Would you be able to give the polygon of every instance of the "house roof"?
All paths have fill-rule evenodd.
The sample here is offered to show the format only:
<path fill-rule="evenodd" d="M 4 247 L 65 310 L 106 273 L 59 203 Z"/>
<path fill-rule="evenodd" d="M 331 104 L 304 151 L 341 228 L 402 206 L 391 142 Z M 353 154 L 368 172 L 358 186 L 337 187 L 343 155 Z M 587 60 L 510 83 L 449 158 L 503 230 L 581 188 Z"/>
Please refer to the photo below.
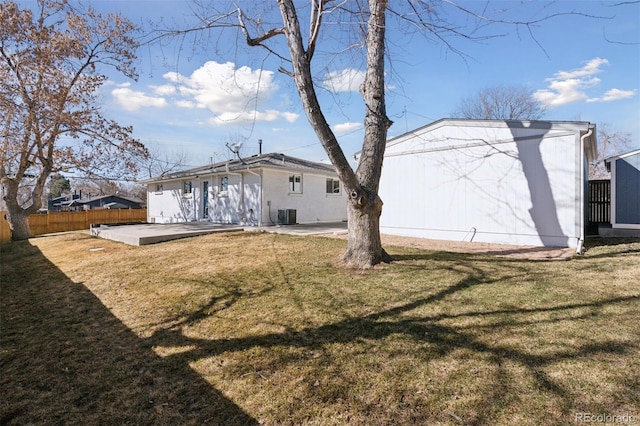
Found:
<path fill-rule="evenodd" d="M 579 132 L 581 136 L 588 135 L 585 139 L 584 153 L 587 157 L 587 161 L 592 162 L 597 156 L 597 138 L 595 130 L 595 125 L 588 122 L 578 121 L 559 121 L 537 120 L 500 120 L 478 119 L 444 118 L 423 126 L 404 133 L 387 140 L 387 146 L 397 144 L 418 133 L 424 133 L 445 126 L 471 127 L 502 128 L 500 127 L 538 129 L 542 130 L 549 129 L 564 129 Z M 359 151 L 356 155 L 360 155 Z"/>
<path fill-rule="evenodd" d="M 169 173 L 155 177 L 138 181 L 144 184 L 189 178 L 194 178 L 202 175 L 221 174 L 232 172 L 239 172 L 245 170 L 267 168 L 300 171 L 312 171 L 332 174 L 336 173 L 334 167 L 330 164 L 315 162 L 289 156 L 279 153 L 267 153 L 269 154 L 255 155 L 250 157 L 225 161 L 177 172 Z"/>
<path fill-rule="evenodd" d="M 71 201 L 77 204 L 85 204 L 95 202 L 100 200 L 109 199 L 115 199 L 124 200 L 133 203 L 142 203 L 143 201 L 139 199 L 132 197 L 125 197 L 118 195 L 113 194 L 111 195 L 104 195 L 93 197 L 86 199 L 76 199 Z"/>
<path fill-rule="evenodd" d="M 640 154 L 640 149 L 638 149 L 632 151 L 608 157 L 604 160 L 606 164 L 611 162 L 611 161 L 636 155 Z"/>

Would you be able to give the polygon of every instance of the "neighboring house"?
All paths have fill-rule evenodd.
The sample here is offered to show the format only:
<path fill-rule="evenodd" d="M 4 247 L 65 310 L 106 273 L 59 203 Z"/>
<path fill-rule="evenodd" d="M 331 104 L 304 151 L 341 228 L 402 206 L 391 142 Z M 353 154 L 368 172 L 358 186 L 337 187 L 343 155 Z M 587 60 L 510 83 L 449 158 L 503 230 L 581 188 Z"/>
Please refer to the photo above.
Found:
<path fill-rule="evenodd" d="M 73 210 L 69 207 L 75 200 L 79 200 L 81 198 L 81 194 L 73 193 L 75 194 L 70 194 L 62 195 L 58 197 L 48 199 L 47 211 L 53 212 L 68 211 Z"/>
<path fill-rule="evenodd" d="M 581 250 L 585 235 L 587 202 L 586 198 L 588 165 L 597 155 L 595 125 L 585 122 L 523 121 L 443 119 L 389 140 L 386 148 L 379 193 L 384 203 L 381 219 L 381 232 L 388 234 L 449 240 L 544 246 L 573 247 Z"/>
<path fill-rule="evenodd" d="M 71 194 L 50 199 L 48 205 L 48 210 L 53 212 L 66 211 L 77 211 L 97 209 L 138 209 L 143 208 L 143 201 L 130 197 L 124 197 L 117 195 L 108 195 L 86 198 L 82 198 L 82 194 Z"/>
<path fill-rule="evenodd" d="M 347 197 L 332 165 L 310 161 L 275 153 L 271 153 L 217 163 L 140 181 L 147 185 L 148 222 L 163 223 L 195 221 L 209 221 L 219 223 L 240 224 L 260 226 L 279 223 L 284 224 L 344 221 L 347 217 Z"/>
<path fill-rule="evenodd" d="M 634 234 L 640 234 L 640 149 L 634 151 L 608 158 L 605 161 L 607 168 L 611 173 L 611 224 L 612 228 L 639 230 Z"/>
<path fill-rule="evenodd" d="M 73 200 L 72 205 L 79 206 L 82 210 L 105 209 L 141 209 L 143 206 L 143 201 L 132 197 L 125 197 L 117 195 L 103 195 L 85 199 Z"/>
<path fill-rule="evenodd" d="M 47 210 L 51 212 L 57 212 L 62 211 L 69 210 L 68 206 L 71 201 L 76 199 L 79 197 L 75 195 L 63 196 L 48 199 L 48 205 Z"/>

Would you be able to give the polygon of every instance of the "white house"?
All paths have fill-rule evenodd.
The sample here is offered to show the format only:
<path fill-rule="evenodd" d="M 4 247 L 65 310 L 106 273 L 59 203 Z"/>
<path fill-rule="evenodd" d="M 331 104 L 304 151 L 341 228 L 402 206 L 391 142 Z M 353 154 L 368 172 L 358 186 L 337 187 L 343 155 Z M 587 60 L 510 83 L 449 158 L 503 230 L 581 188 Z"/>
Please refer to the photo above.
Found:
<path fill-rule="evenodd" d="M 544 246 L 573 247 L 581 250 L 585 234 L 587 201 L 586 197 L 588 164 L 597 157 L 595 125 L 584 122 L 521 121 L 444 119 L 388 140 L 379 192 L 384 204 L 381 220 L 381 232 L 387 234 L 449 240 Z"/>
<path fill-rule="evenodd" d="M 221 162 L 149 179 L 139 182 L 147 185 L 148 222 L 163 223 L 198 221 L 261 226 L 272 224 L 314 223 L 343 221 L 347 219 L 347 197 L 333 167 L 327 164 L 308 161 L 282 154 L 271 153 Z"/>
<path fill-rule="evenodd" d="M 628 233 L 631 235 L 636 235 L 640 234 L 640 150 L 636 150 L 627 153 L 611 157 L 605 160 L 607 167 L 611 173 L 611 224 L 613 228 L 637 230 L 637 232 Z"/>

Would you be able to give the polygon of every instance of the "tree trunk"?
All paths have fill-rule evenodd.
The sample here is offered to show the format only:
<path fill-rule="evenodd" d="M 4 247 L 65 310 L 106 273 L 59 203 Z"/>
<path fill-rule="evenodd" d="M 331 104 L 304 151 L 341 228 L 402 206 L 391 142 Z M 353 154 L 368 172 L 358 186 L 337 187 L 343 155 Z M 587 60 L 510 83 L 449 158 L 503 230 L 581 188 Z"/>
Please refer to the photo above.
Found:
<path fill-rule="evenodd" d="M 379 220 L 382 209 L 382 201 L 376 194 L 368 199 L 364 206 L 360 205 L 357 199 L 351 199 L 348 204 L 348 231 L 347 248 L 340 260 L 347 266 L 362 269 L 369 268 L 381 262 L 390 262 L 391 258 L 382 247 L 379 229 Z"/>
<path fill-rule="evenodd" d="M 345 189 L 350 195 L 348 206 L 348 247 L 341 259 L 347 267 L 368 268 L 382 261 L 390 261 L 389 256 L 382 248 L 379 231 L 379 220 L 382 209 L 382 201 L 377 195 L 386 141 L 387 130 L 391 123 L 386 114 L 384 89 L 385 13 L 387 0 L 370 0 L 370 12 L 367 37 L 367 72 L 361 89 L 366 109 L 366 114 L 364 122 L 365 134 L 360 163 L 356 172 L 353 171 L 322 111 L 315 91 L 311 70 L 311 61 L 313 54 L 313 45 L 309 50 L 305 50 L 298 18 L 293 0 L 278 0 L 284 24 L 284 31 L 291 55 L 293 72 L 289 73 L 293 78 L 309 121 L 326 151 Z M 321 6 L 324 2 L 318 2 L 315 7 Z"/>
<path fill-rule="evenodd" d="M 31 232 L 28 219 L 29 215 L 21 208 L 19 207 L 16 209 L 11 207 L 7 204 L 7 218 L 10 230 L 11 230 L 11 239 L 14 241 L 24 240 L 29 238 L 33 236 Z"/>
<path fill-rule="evenodd" d="M 8 180 L 4 182 L 4 199 L 7 211 L 6 217 L 11 231 L 11 239 L 14 241 L 24 240 L 33 236 L 31 232 L 28 220 L 29 215 L 35 211 L 40 207 L 41 203 L 37 203 L 33 204 L 27 208 L 23 208 L 18 201 L 18 196 L 19 186 L 16 180 Z M 41 197 L 41 188 L 39 188 L 43 180 L 39 179 L 34 186 L 31 196 L 35 193 Z"/>
<path fill-rule="evenodd" d="M 369 0 L 370 15 L 368 22 L 366 39 L 367 55 L 367 69 L 364 81 L 360 89 L 366 108 L 364 123 L 364 140 L 356 175 L 360 187 L 351 188 L 348 210 L 349 229 L 347 249 L 342 258 L 345 264 L 360 268 L 369 268 L 381 262 L 389 262 L 391 258 L 382 247 L 379 228 L 379 222 L 383 203 L 378 194 L 387 135 L 387 131 L 392 123 L 386 115 L 384 69 L 386 0 Z"/>

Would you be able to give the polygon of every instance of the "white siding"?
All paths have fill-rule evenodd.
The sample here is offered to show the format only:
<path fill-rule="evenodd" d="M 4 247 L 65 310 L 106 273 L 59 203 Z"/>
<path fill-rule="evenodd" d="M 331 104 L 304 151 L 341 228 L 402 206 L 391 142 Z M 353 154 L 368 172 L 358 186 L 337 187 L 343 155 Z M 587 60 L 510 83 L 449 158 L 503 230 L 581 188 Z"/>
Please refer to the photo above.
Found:
<path fill-rule="evenodd" d="M 261 226 L 266 223 L 261 220 L 262 211 L 261 207 L 262 203 L 261 182 L 261 175 L 257 176 L 254 174 L 245 173 L 244 176 L 244 195 L 243 218 L 243 224 L 257 226 Z"/>
<path fill-rule="evenodd" d="M 193 184 L 193 194 L 182 195 L 183 181 L 164 181 L 162 191 L 155 191 L 156 183 L 148 185 L 148 220 L 157 223 L 181 222 L 199 220 L 207 220 L 218 223 L 239 224 L 259 226 L 278 223 L 278 209 L 296 209 L 298 223 L 334 222 L 346 220 L 347 216 L 346 209 L 347 197 L 342 186 L 340 194 L 326 194 L 326 180 L 329 176 L 299 171 L 286 171 L 265 169 L 254 173 L 246 172 L 204 176 L 191 180 Z M 287 180 L 292 173 L 302 175 L 302 193 L 290 193 Z M 204 199 L 202 192 L 204 180 L 208 182 L 208 218 L 204 217 Z M 220 185 L 222 176 L 228 177 L 228 188 L 224 192 Z"/>
<path fill-rule="evenodd" d="M 514 244 L 575 247 L 580 234 L 581 219 L 575 216 L 582 211 L 576 204 L 580 202 L 582 187 L 580 178 L 581 162 L 578 137 L 575 131 L 551 128 L 546 129 L 471 127 L 447 125 L 421 131 L 390 143 L 386 152 L 380 188 L 380 194 L 384 203 L 381 221 L 381 233 L 439 239 L 476 241 Z"/>
<path fill-rule="evenodd" d="M 338 195 L 326 193 L 326 180 L 329 176 L 300 171 L 263 170 L 263 186 L 264 190 L 263 201 L 264 208 L 262 217 L 264 224 L 278 223 L 278 210 L 295 209 L 297 222 L 302 223 L 333 222 L 347 220 L 346 204 L 348 199 L 341 183 L 341 191 Z M 302 175 L 302 193 L 290 193 L 289 188 L 289 177 L 292 173 Z M 270 207 L 266 204 L 270 202 Z"/>
<path fill-rule="evenodd" d="M 242 191 L 241 187 L 242 181 L 242 175 L 229 173 L 221 175 L 214 176 L 211 184 L 212 190 L 210 216 L 211 220 L 217 223 L 238 224 L 243 215 L 242 204 Z M 226 190 L 223 190 L 220 185 L 223 177 L 228 178 L 228 185 Z"/>
<path fill-rule="evenodd" d="M 148 219 L 150 222 L 163 223 L 183 222 L 196 220 L 198 213 L 198 204 L 199 197 L 198 182 L 192 179 L 193 185 L 193 194 L 183 194 L 183 181 L 176 181 L 162 182 L 162 191 L 156 191 L 156 183 L 148 184 Z"/>

